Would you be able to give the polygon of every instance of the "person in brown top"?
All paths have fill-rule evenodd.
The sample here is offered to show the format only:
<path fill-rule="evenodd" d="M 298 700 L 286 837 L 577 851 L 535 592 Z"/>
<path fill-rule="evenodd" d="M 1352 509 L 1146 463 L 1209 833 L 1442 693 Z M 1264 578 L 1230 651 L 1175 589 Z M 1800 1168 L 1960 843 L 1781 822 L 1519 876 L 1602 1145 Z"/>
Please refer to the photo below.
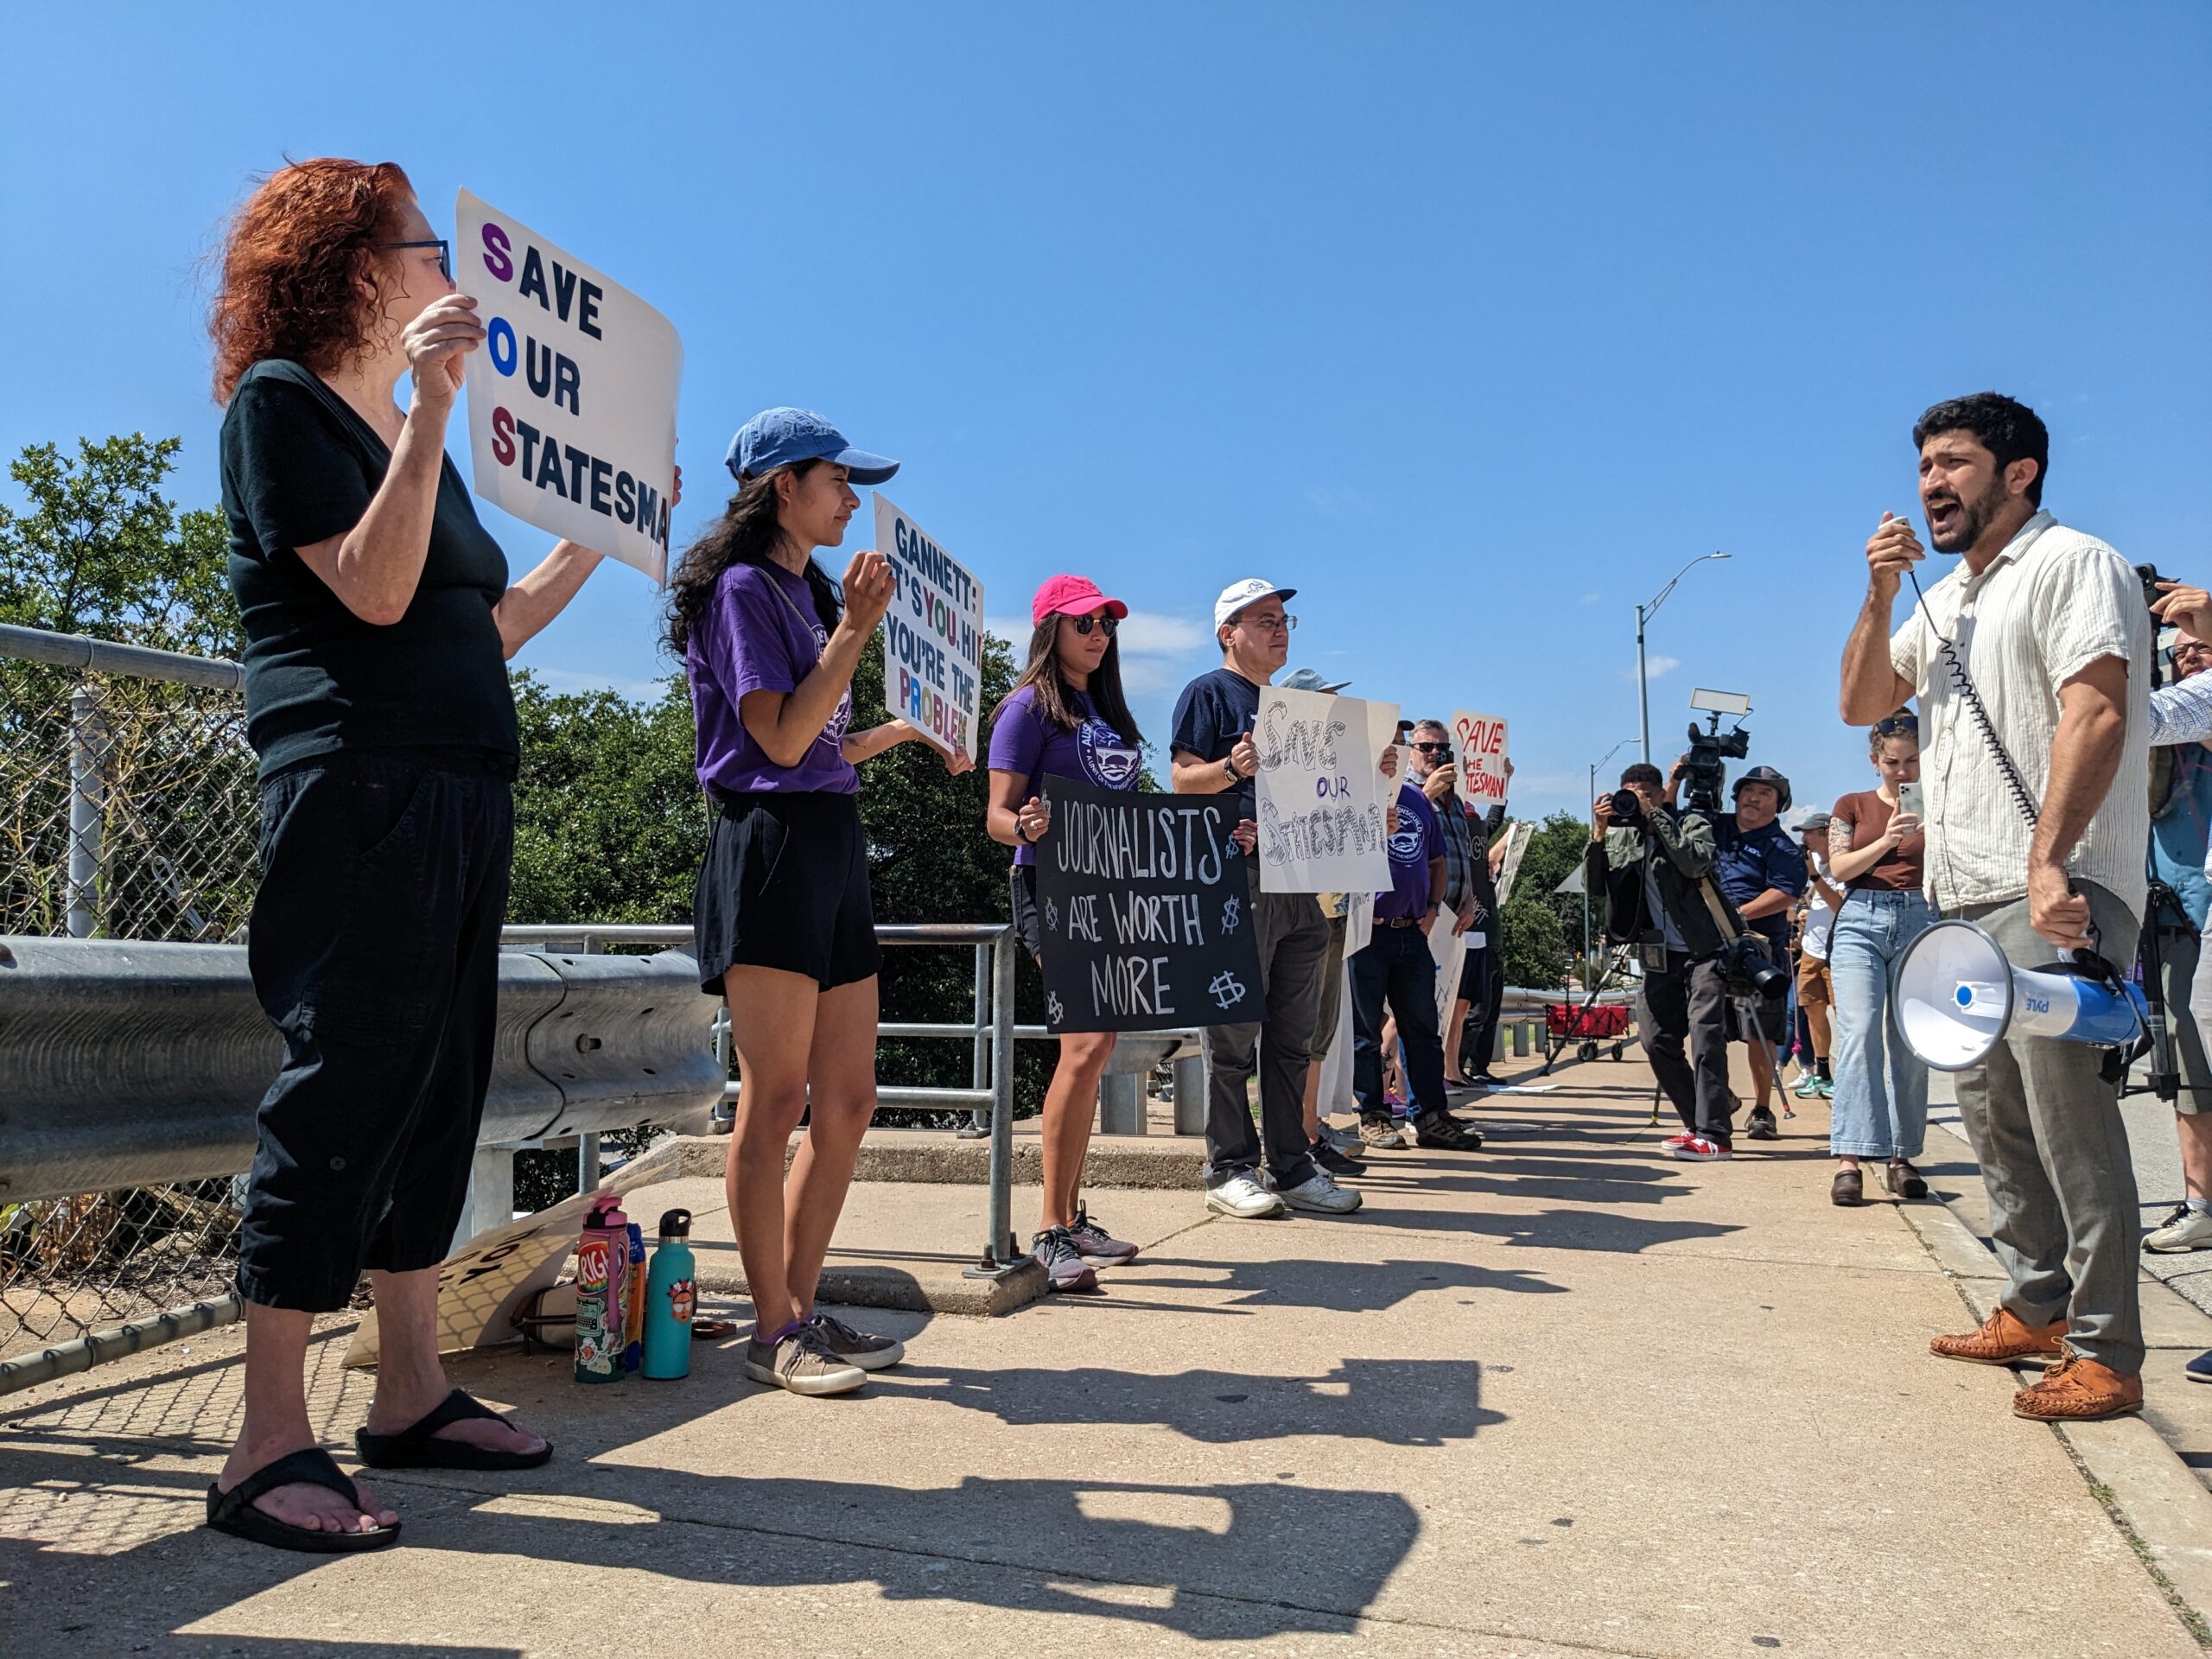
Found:
<path fill-rule="evenodd" d="M 1918 784 L 1919 728 L 1915 715 L 1903 712 L 1879 721 L 1870 733 L 1870 755 L 1882 781 L 1877 789 L 1846 795 L 1834 805 L 1828 829 L 1829 868 L 1847 890 L 1828 944 L 1834 1052 L 1830 1148 L 1839 1160 L 1830 1194 L 1834 1204 L 1851 1206 L 1864 1201 L 1863 1159 L 1884 1160 L 1889 1191 L 1901 1198 L 1923 1198 L 1928 1186 L 1911 1162 L 1923 1151 L 1927 1115 L 1928 1071 L 1905 1047 L 1886 1016 L 1892 967 L 1936 917 L 1922 890 L 1925 840 L 1918 817 L 1900 810 L 1900 787 Z"/>

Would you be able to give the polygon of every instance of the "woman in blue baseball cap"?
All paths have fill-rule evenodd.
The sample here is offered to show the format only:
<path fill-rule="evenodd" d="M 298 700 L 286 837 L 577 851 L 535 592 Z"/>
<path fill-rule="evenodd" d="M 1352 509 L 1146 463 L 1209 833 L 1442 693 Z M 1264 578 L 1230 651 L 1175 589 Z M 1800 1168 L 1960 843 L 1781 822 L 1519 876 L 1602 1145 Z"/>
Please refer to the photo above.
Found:
<path fill-rule="evenodd" d="M 903 1356 L 902 1345 L 815 1312 L 815 1288 L 874 1105 L 879 965 L 855 765 L 922 734 L 902 719 L 853 732 L 851 682 L 863 647 L 893 598 L 894 575 L 882 553 L 863 550 L 850 559 L 841 589 L 813 558 L 814 549 L 840 545 L 859 500 L 851 486 L 887 481 L 899 464 L 853 448 L 825 419 L 804 410 L 775 408 L 756 416 L 736 434 L 726 459 L 740 486 L 724 514 L 689 549 L 672 579 L 669 644 L 683 657 L 696 715 L 697 777 L 716 810 L 695 898 L 695 935 L 702 988 L 726 997 L 742 1084 L 728 1158 L 726 1191 L 757 1320 L 745 1362 L 753 1380 L 808 1395 L 846 1393 Z M 804 1113 L 809 1128 L 785 1176 L 786 1147 Z"/>

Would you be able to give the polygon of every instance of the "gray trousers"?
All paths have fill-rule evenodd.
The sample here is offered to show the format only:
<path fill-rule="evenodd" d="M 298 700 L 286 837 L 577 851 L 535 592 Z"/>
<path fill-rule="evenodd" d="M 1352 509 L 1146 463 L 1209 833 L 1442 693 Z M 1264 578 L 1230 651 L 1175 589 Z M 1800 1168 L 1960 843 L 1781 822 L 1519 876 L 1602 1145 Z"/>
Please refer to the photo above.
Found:
<path fill-rule="evenodd" d="M 2212 1072 L 2198 1020 L 2190 1005 L 2202 953 L 2202 940 L 2196 931 L 2162 927 L 2158 937 L 2162 985 L 2175 1064 L 2181 1085 L 2174 1106 L 2178 1115 L 2212 1112 Z"/>
<path fill-rule="evenodd" d="M 2139 1375 L 2145 1356 L 2138 1288 L 2139 1199 L 2117 1088 L 2100 1077 L 2104 1049 L 2048 1039 L 2024 1037 L 2001 1041 L 1981 1066 L 1957 1073 L 1956 1097 L 1988 1192 L 1993 1246 L 2011 1282 L 2003 1305 L 2031 1327 L 2067 1317 L 2075 1351 L 2124 1375 Z M 2043 968 L 2055 961 L 2056 949 L 2030 926 L 2027 899 L 1964 907 L 1951 912 L 1984 928 L 2015 964 Z M 2079 880 L 2107 959 L 2125 963 L 2135 951 L 2139 923 L 2114 895 L 2095 884 Z"/>
<path fill-rule="evenodd" d="M 1210 1188 L 1264 1164 L 1280 1187 L 1298 1186 L 1314 1171 L 1303 1125 L 1303 1097 L 1331 928 L 1314 895 L 1262 893 L 1255 861 L 1247 869 L 1267 1012 L 1263 1021 L 1205 1027 L 1202 1037 L 1208 1082 L 1207 1160 L 1203 1179 Z M 1261 1128 L 1255 1130 L 1247 1092 L 1256 1063 L 1259 1077 Z"/>

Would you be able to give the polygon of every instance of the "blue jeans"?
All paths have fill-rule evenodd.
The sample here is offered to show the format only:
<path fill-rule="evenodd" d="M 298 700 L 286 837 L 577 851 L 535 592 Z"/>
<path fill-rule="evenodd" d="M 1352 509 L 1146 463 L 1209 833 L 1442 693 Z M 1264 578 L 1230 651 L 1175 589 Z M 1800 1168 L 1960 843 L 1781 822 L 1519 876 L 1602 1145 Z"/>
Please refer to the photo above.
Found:
<path fill-rule="evenodd" d="M 1859 889 L 1849 893 L 1834 925 L 1828 961 L 1833 995 L 1833 1046 L 1832 1153 L 1862 1158 L 1919 1158 L 1923 1149 L 1927 1115 L 1928 1069 L 1908 1051 L 1889 1016 L 1893 969 L 1906 950 L 1936 918 L 1922 893 Z"/>

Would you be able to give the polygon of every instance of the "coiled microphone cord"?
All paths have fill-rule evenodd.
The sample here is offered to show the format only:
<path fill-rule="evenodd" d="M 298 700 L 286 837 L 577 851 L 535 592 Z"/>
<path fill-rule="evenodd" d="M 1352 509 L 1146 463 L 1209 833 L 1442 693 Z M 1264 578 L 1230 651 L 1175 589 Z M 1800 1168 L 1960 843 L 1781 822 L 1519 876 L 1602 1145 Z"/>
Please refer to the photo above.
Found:
<path fill-rule="evenodd" d="M 2005 788 L 2030 828 L 2037 827 L 2039 815 L 2036 801 L 1999 736 L 1993 720 L 1966 670 L 1955 644 L 1936 627 L 1914 571 L 1907 570 L 1923 617 L 1937 643 L 1955 689 L 1980 730 L 1999 769 Z"/>

